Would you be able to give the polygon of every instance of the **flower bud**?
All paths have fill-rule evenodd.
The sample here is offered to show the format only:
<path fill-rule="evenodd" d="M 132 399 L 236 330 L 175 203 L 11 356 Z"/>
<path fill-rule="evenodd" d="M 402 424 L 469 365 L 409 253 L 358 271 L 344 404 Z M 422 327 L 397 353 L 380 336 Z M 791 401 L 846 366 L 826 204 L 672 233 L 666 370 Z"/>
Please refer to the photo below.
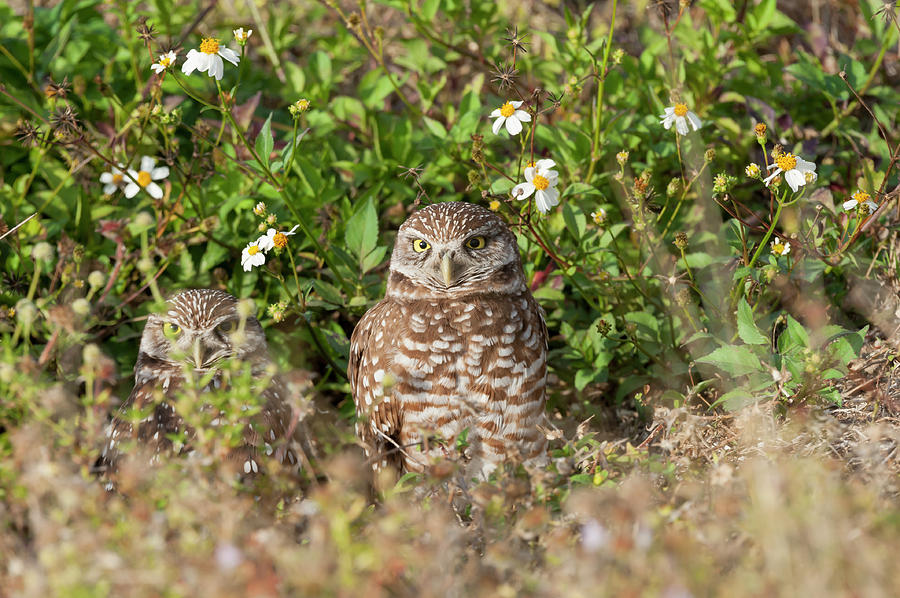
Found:
<path fill-rule="evenodd" d="M 89 286 L 93 289 L 97 289 L 101 287 L 105 284 L 106 280 L 106 276 L 102 272 L 98 270 L 94 270 L 89 274 L 87 279 Z"/>
<path fill-rule="evenodd" d="M 683 250 L 688 246 L 688 235 L 684 232 L 677 232 L 674 239 L 673 243 L 678 249 Z"/>
<path fill-rule="evenodd" d="M 704 156 L 704 160 L 708 163 L 713 161 L 716 157 L 716 151 L 714 148 L 710 148 L 705 151 Z"/>
<path fill-rule="evenodd" d="M 98 346 L 92 342 L 84 346 L 82 354 L 82 358 L 85 366 L 91 368 L 98 365 L 103 356 L 102 352 Z"/>
<path fill-rule="evenodd" d="M 74 314 L 79 317 L 83 318 L 87 316 L 91 313 L 91 307 L 90 303 L 87 299 L 83 298 L 79 298 L 74 300 L 71 304 L 71 308 Z"/>
<path fill-rule="evenodd" d="M 39 242 L 32 248 L 32 256 L 35 261 L 52 261 L 54 254 L 53 248 L 48 242 Z"/>
<path fill-rule="evenodd" d="M 132 222 L 134 227 L 140 231 L 142 231 L 151 227 L 154 225 L 155 221 L 154 217 L 149 213 L 145 211 L 140 211 L 134 218 Z"/>
<path fill-rule="evenodd" d="M 139 271 L 145 274 L 151 272 L 154 268 L 154 263 L 152 259 L 148 258 L 142 258 L 137 262 L 136 266 Z"/>
<path fill-rule="evenodd" d="M 15 310 L 17 320 L 25 326 L 32 324 L 37 317 L 38 313 L 37 307 L 30 300 L 23 298 L 16 303 Z"/>
<path fill-rule="evenodd" d="M 253 300 L 247 299 L 243 299 L 238 301 L 237 306 L 237 312 L 240 318 L 246 319 L 256 314 L 256 306 Z"/>
<path fill-rule="evenodd" d="M 668 196 L 672 197 L 680 195 L 683 189 L 683 185 L 682 181 L 679 177 L 675 177 L 670 180 L 667 186 L 666 191 Z"/>

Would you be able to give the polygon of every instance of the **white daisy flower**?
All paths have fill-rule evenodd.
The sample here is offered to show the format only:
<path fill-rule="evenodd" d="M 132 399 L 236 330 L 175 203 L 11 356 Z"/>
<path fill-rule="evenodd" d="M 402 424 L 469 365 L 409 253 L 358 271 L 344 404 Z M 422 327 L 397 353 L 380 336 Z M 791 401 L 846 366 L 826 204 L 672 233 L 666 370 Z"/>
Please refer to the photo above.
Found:
<path fill-rule="evenodd" d="M 122 167 L 112 167 L 110 172 L 103 172 L 100 177 L 100 182 L 104 184 L 103 189 L 103 193 L 107 195 L 113 194 L 117 189 L 121 188 L 124 183 L 125 176 Z"/>
<path fill-rule="evenodd" d="M 526 168 L 524 174 L 527 182 L 516 185 L 512 190 L 512 197 L 521 200 L 528 198 L 534 193 L 537 207 L 542 213 L 548 213 L 552 207 L 559 204 L 559 191 L 555 188 L 558 183 L 558 172 L 552 169 L 555 165 L 555 161 L 548 159 L 542 159 Z"/>
<path fill-rule="evenodd" d="M 858 190 L 858 191 L 851 195 L 851 199 L 843 203 L 842 205 L 845 210 L 851 210 L 860 205 L 866 206 L 869 214 L 873 213 L 877 210 L 878 206 L 875 202 L 871 200 L 871 196 L 866 192 Z"/>
<path fill-rule="evenodd" d="M 238 64 L 240 58 L 236 52 L 224 46 L 220 46 L 218 38 L 204 38 L 201 43 L 199 51 L 194 49 L 190 50 L 182 67 L 182 71 L 185 75 L 189 75 L 195 70 L 202 72 L 207 72 L 209 76 L 221 81 L 223 74 L 223 58 L 234 65 Z"/>
<path fill-rule="evenodd" d="M 602 225 L 606 221 L 607 217 L 607 212 L 602 208 L 598 209 L 600 210 L 591 213 L 591 218 L 596 225 Z"/>
<path fill-rule="evenodd" d="M 150 68 L 157 74 L 159 74 L 167 70 L 170 66 L 174 65 L 177 56 L 174 51 L 170 51 L 160 55 L 156 63 L 152 64 Z"/>
<path fill-rule="evenodd" d="M 154 199 L 160 199 L 163 195 L 162 189 L 157 183 L 153 182 L 165 179 L 169 174 L 169 168 L 166 166 L 155 167 L 156 160 L 148 155 L 141 158 L 139 170 L 128 169 L 128 173 L 132 180 L 128 182 L 125 188 L 124 193 L 127 198 L 131 198 L 135 196 L 141 188 L 145 189 Z"/>
<path fill-rule="evenodd" d="M 775 168 L 774 172 L 763 181 L 767 187 L 770 181 L 779 174 L 784 173 L 784 179 L 795 193 L 799 187 L 815 180 L 815 164 L 790 153 L 781 153 L 767 169 Z M 809 172 L 810 178 L 806 178 Z"/>
<path fill-rule="evenodd" d="M 247 272 L 251 271 L 253 267 L 257 267 L 263 265 L 266 260 L 264 251 L 260 246 L 258 241 L 249 243 L 242 251 L 241 262 L 244 271 Z"/>
<path fill-rule="evenodd" d="M 660 121 L 666 130 L 670 129 L 674 121 L 677 132 L 681 135 L 687 135 L 689 132 L 688 122 L 695 131 L 702 127 L 702 122 L 696 114 L 688 109 L 687 105 L 683 103 L 676 103 L 675 106 L 665 108 L 664 115 L 661 115 L 662 120 Z"/>
<path fill-rule="evenodd" d="M 289 232 L 278 232 L 273 228 L 269 228 L 265 235 L 261 236 L 257 241 L 259 248 L 267 252 L 274 248 L 283 249 L 288 243 L 287 237 L 294 235 L 299 225 L 295 225 Z"/>
<path fill-rule="evenodd" d="M 507 131 L 512 136 L 517 135 L 523 130 L 522 123 L 531 121 L 531 116 L 528 112 L 517 109 L 522 105 L 523 101 L 508 101 L 490 114 L 490 118 L 495 118 L 492 128 L 493 134 L 498 134 L 505 121 Z"/>
<path fill-rule="evenodd" d="M 791 245 L 785 241 L 786 242 L 782 242 L 777 236 L 771 244 L 771 249 L 773 254 L 777 256 L 783 256 L 789 254 L 791 250 Z"/>
<path fill-rule="evenodd" d="M 249 30 L 245 31 L 242 27 L 237 29 L 233 30 L 234 37 L 236 42 L 241 45 L 244 45 L 252 34 L 253 30 Z"/>

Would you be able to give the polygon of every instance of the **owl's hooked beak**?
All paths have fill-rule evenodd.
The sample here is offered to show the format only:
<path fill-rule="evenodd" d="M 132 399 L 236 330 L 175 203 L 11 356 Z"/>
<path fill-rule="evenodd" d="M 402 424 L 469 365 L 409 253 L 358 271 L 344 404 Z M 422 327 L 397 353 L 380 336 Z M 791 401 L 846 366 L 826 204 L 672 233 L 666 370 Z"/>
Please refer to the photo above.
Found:
<path fill-rule="evenodd" d="M 205 358 L 205 354 L 203 342 L 198 338 L 194 339 L 193 346 L 193 356 L 194 366 L 197 368 L 201 368 L 204 366 Z"/>
<path fill-rule="evenodd" d="M 443 254 L 441 261 L 441 273 L 446 286 L 449 287 L 454 281 L 453 262 L 449 252 Z"/>

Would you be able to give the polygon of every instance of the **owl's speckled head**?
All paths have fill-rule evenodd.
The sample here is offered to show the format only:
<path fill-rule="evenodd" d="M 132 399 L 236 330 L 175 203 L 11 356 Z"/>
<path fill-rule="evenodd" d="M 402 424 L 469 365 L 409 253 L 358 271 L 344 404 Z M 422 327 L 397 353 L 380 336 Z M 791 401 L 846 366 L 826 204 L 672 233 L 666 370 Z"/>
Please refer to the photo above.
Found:
<path fill-rule="evenodd" d="M 487 208 L 464 202 L 448 202 L 430 205 L 412 214 L 399 228 L 391 259 L 387 294 L 397 297 L 414 298 L 444 297 L 487 292 L 517 292 L 525 289 L 524 277 L 515 236 L 503 220 Z"/>
<path fill-rule="evenodd" d="M 264 332 L 258 321 L 252 316 L 242 319 L 238 312 L 236 298 L 226 292 L 212 289 L 192 289 L 178 293 L 168 300 L 166 312 L 149 316 L 141 341 L 140 352 L 154 359 L 173 364 L 185 361 L 200 369 L 209 368 L 223 360 L 236 358 L 253 362 L 268 359 Z"/>

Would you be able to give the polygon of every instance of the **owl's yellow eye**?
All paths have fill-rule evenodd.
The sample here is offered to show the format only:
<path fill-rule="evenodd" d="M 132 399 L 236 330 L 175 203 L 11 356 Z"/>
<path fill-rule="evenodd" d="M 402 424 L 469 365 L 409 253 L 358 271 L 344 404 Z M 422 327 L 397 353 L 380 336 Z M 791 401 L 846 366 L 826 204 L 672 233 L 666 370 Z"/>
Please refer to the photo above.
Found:
<path fill-rule="evenodd" d="M 432 246 L 428 242 L 422 239 L 417 239 L 413 241 L 413 248 L 415 252 L 420 253 L 427 251 Z"/>
<path fill-rule="evenodd" d="M 163 330 L 164 334 L 167 338 L 173 339 L 178 337 L 181 332 L 181 328 L 176 324 L 170 322 L 166 322 L 163 326 Z"/>
<path fill-rule="evenodd" d="M 486 244 L 486 239 L 482 236 L 477 236 L 471 238 L 466 241 L 466 247 L 475 250 L 479 249 L 484 248 Z"/>

